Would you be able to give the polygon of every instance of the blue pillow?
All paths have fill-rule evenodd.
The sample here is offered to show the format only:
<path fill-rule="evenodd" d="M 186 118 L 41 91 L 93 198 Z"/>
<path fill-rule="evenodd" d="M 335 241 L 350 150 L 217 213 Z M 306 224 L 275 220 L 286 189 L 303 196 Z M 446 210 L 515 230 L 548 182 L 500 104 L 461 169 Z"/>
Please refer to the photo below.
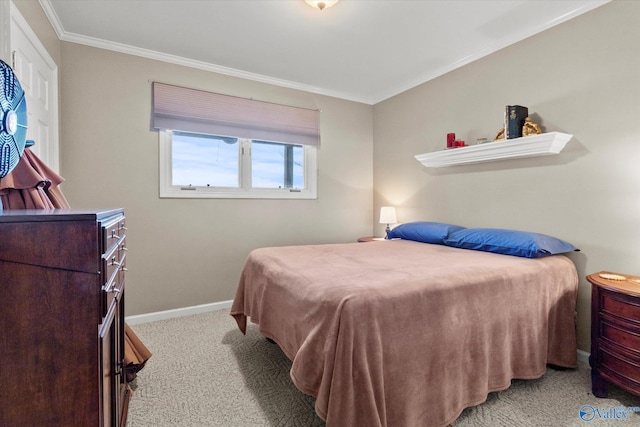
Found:
<path fill-rule="evenodd" d="M 551 236 L 538 233 L 501 229 L 482 228 L 469 228 L 452 233 L 444 242 L 446 245 L 459 248 L 469 249 L 530 258 L 535 258 L 550 255 L 563 253 L 575 250 L 577 249 L 571 244 Z"/>
<path fill-rule="evenodd" d="M 389 238 L 396 238 L 434 244 L 444 244 L 444 239 L 446 239 L 449 234 L 455 231 L 464 229 L 464 227 L 449 224 L 434 222 L 419 221 L 401 224 L 394 228 L 389 233 Z"/>

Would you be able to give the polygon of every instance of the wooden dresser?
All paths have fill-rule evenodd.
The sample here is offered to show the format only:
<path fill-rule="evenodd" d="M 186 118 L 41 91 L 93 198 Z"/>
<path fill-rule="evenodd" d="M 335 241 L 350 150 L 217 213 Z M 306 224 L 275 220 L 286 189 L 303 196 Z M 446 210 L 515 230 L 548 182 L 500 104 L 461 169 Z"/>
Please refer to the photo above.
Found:
<path fill-rule="evenodd" d="M 0 214 L 0 342 L 0 426 L 57 426 L 118 427 L 125 426 L 130 392 L 124 372 L 124 283 L 126 255 L 125 238 L 125 217 L 122 209 L 104 211 L 52 210 L 6 210 Z"/>
<path fill-rule="evenodd" d="M 602 272 L 589 275 L 587 279 L 592 285 L 592 318 L 590 363 L 592 370 L 592 393 L 598 397 L 608 397 L 608 383 L 614 384 L 640 397 L 640 277 L 630 276 L 617 273 Z M 613 280 L 606 277 L 611 277 L 622 280 Z"/>

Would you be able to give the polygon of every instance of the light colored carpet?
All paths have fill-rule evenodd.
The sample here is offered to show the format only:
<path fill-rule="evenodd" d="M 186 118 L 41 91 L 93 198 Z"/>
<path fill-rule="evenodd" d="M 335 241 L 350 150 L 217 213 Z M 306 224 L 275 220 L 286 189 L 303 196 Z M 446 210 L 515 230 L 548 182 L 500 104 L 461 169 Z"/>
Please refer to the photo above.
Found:
<path fill-rule="evenodd" d="M 323 426 L 324 422 L 316 416 L 313 407 L 314 399 L 298 391 L 293 385 L 289 377 L 290 362 L 277 346 L 269 343 L 260 335 L 255 325 L 251 324 L 246 337 L 240 333 L 228 310 L 207 313 L 131 326 L 153 354 L 133 384 L 134 392 L 129 411 L 128 427 L 152 426 L 207 427 L 256 427 L 260 426 L 303 427 Z M 640 425 L 640 413 L 630 411 L 626 421 L 596 417 L 589 423 L 580 418 L 579 411 L 583 405 L 589 405 L 604 412 L 612 413 L 612 409 L 640 407 L 640 398 L 610 386 L 610 399 L 598 399 L 591 394 L 589 366 L 582 366 L 578 369 L 558 371 L 550 369 L 540 380 L 514 380 L 508 390 L 490 394 L 486 402 L 478 406 L 466 409 L 454 423 L 454 427 L 473 426 L 507 427 L 560 426 L 625 426 Z"/>

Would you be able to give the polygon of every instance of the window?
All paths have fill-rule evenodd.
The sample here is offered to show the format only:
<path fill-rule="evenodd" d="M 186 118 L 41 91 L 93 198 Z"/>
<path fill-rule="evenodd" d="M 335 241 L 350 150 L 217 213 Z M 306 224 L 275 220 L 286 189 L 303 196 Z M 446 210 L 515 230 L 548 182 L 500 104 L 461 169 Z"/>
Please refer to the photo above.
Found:
<path fill-rule="evenodd" d="M 160 131 L 161 182 L 160 197 L 215 198 L 316 198 L 316 148 L 311 146 L 248 139 L 177 131 Z"/>
<path fill-rule="evenodd" d="M 317 194 L 316 187 L 317 170 L 316 158 L 319 141 L 319 111 L 269 103 L 180 87 L 153 82 L 153 127 L 159 131 L 160 156 L 160 197 L 225 198 L 290 198 L 315 199 Z"/>

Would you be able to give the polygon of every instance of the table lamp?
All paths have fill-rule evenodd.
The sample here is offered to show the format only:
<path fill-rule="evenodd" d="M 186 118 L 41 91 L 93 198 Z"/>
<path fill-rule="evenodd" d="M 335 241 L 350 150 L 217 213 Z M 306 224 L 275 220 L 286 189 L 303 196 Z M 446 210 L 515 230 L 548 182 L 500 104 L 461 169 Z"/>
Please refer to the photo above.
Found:
<path fill-rule="evenodd" d="M 390 231 L 389 225 L 397 223 L 397 220 L 395 207 L 381 207 L 379 223 L 386 225 L 385 233 L 386 231 L 385 239 L 389 239 L 388 235 Z"/>

